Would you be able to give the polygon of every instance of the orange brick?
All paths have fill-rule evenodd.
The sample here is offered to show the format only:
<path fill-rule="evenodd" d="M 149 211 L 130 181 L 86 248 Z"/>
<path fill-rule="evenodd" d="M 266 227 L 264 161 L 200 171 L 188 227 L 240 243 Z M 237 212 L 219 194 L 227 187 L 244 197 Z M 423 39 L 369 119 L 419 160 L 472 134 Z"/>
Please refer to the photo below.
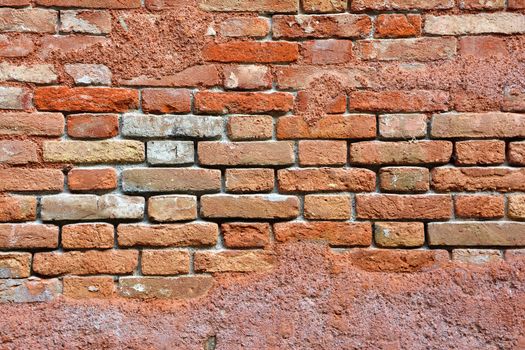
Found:
<path fill-rule="evenodd" d="M 173 275 L 189 273 L 190 263 L 190 255 L 188 251 L 176 250 L 146 250 L 142 251 L 141 268 L 143 275 Z"/>
<path fill-rule="evenodd" d="M 63 292 L 64 296 L 75 299 L 106 298 L 111 298 L 115 296 L 116 290 L 115 283 L 112 276 L 80 277 L 72 276 L 65 276 L 63 279 Z"/>
<path fill-rule="evenodd" d="M 195 94 L 195 108 L 199 113 L 220 114 L 247 113 L 257 114 L 264 113 L 284 113 L 292 110 L 293 106 L 293 95 L 289 93 L 279 92 L 272 93 L 238 92 L 220 92 L 202 91 Z"/>
<path fill-rule="evenodd" d="M 117 187 L 117 172 L 112 168 L 100 168 L 90 169 L 74 168 L 68 174 L 68 186 L 71 191 L 91 191 L 112 190 Z"/>
<path fill-rule="evenodd" d="M 503 217 L 505 209 L 504 197 L 501 195 L 454 195 L 454 203 L 456 216 L 460 218 L 471 218 L 486 219 L 490 218 L 494 219 Z"/>
<path fill-rule="evenodd" d="M 7 222 L 28 221 L 36 219 L 36 210 L 37 204 L 36 197 L 28 196 L 0 196 L 0 222 Z"/>
<path fill-rule="evenodd" d="M 401 14 L 381 14 L 376 19 L 376 26 L 375 37 L 380 38 L 399 38 L 404 37 L 419 36 L 421 33 L 422 20 L 420 15 L 412 14 L 405 15 Z"/>
<path fill-rule="evenodd" d="M 253 250 L 255 251 L 237 251 L 211 252 L 197 251 L 194 258 L 195 270 L 198 272 L 207 272 L 211 273 L 224 272 L 263 272 L 271 269 L 275 263 L 275 258 L 271 253 L 263 251 Z"/>
<path fill-rule="evenodd" d="M 119 116 L 115 114 L 77 114 L 75 115 L 69 115 L 67 119 L 67 127 L 68 135 L 74 138 L 97 139 L 110 138 L 116 136 L 119 130 Z"/>
<path fill-rule="evenodd" d="M 234 193 L 242 193 L 265 192 L 271 192 L 274 187 L 274 169 L 226 169 L 226 191 Z"/>
<path fill-rule="evenodd" d="M 139 106 L 138 96 L 138 91 L 129 89 L 115 88 L 92 88 L 78 87 L 74 88 L 64 87 L 40 87 L 35 90 L 34 102 L 36 107 L 40 110 L 48 111 L 89 112 L 123 112 L 135 109 Z"/>
<path fill-rule="evenodd" d="M 279 242 L 284 242 L 300 240 L 314 240 L 325 241 L 334 246 L 369 246 L 372 242 L 372 228 L 370 223 L 364 222 L 334 222 L 319 221 L 315 222 L 292 222 L 278 223 L 274 224 L 274 229 L 275 239 Z"/>
<path fill-rule="evenodd" d="M 299 49 L 298 44 L 286 42 L 248 42 L 238 41 L 218 44 L 216 43 L 209 44 L 203 48 L 203 56 L 206 61 L 229 63 L 278 63 L 293 62 L 297 60 L 299 56 Z"/>
<path fill-rule="evenodd" d="M 464 141 L 456 142 L 455 151 L 456 164 L 461 165 L 483 165 L 502 164 L 505 160 L 505 142 L 498 140 L 473 140 L 471 141 Z"/>
<path fill-rule="evenodd" d="M 105 248 L 112 248 L 114 245 L 114 228 L 112 224 L 99 223 L 76 224 L 66 225 L 62 227 L 62 246 L 66 249 L 82 249 Z"/>
<path fill-rule="evenodd" d="M 232 116 L 228 118 L 227 131 L 230 139 L 235 141 L 244 140 L 261 140 L 270 139 L 273 134 L 273 118 L 270 116 Z"/>
<path fill-rule="evenodd" d="M 166 114 L 171 113 L 187 113 L 191 111 L 191 91 L 186 89 L 171 89 L 149 88 L 142 90 L 142 107 L 145 113 L 151 113 Z"/>
<path fill-rule="evenodd" d="M 332 165 L 342 165 L 346 164 L 347 158 L 347 146 L 346 141 L 300 141 L 298 146 L 299 154 L 299 161 L 300 165 L 307 166 Z"/>
<path fill-rule="evenodd" d="M 229 248 L 262 248 L 266 246 L 270 243 L 270 224 L 266 223 L 249 223 L 236 222 L 232 223 L 221 224 L 221 230 L 223 234 L 225 246 Z"/>
<path fill-rule="evenodd" d="M 351 218 L 351 198 L 347 195 L 306 195 L 304 199 L 304 218 L 311 220 L 346 220 Z"/>

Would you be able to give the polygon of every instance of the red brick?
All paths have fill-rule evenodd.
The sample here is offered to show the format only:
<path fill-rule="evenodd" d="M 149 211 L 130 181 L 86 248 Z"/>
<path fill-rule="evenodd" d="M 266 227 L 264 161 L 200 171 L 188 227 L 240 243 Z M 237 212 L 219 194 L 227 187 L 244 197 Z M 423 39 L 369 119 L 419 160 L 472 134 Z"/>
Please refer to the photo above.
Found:
<path fill-rule="evenodd" d="M 525 115 L 514 113 L 488 112 L 486 113 L 453 113 L 435 114 L 432 118 L 431 136 L 435 138 L 500 138 L 525 137 Z"/>
<path fill-rule="evenodd" d="M 149 225 L 133 224 L 120 224 L 117 229 L 119 246 L 126 247 L 142 246 L 149 247 L 173 247 L 196 246 L 213 246 L 217 243 L 218 235 L 218 226 L 214 223 L 197 223 L 177 224 Z"/>
<path fill-rule="evenodd" d="M 304 217 L 309 220 L 347 220 L 351 218 L 351 198 L 347 195 L 306 195 L 304 198 Z"/>
<path fill-rule="evenodd" d="M 379 165 L 385 164 L 402 165 L 433 164 L 443 164 L 448 163 L 451 157 L 453 147 L 452 142 L 446 141 L 435 141 L 423 140 L 421 141 L 407 141 L 393 142 L 371 141 L 352 143 L 350 147 L 350 162 L 356 164 Z"/>
<path fill-rule="evenodd" d="M 0 169 L 0 191 L 18 191 L 22 192 L 45 191 L 62 191 L 64 184 L 64 176 L 61 170 L 57 169 L 40 169 L 11 168 L 7 169 Z"/>
<path fill-rule="evenodd" d="M 278 175 L 279 191 L 286 193 L 293 192 L 338 192 L 342 191 L 355 192 L 370 192 L 375 190 L 376 184 L 376 177 L 374 172 L 367 169 L 351 168 L 317 168 L 315 169 L 284 169 L 278 171 Z"/>
<path fill-rule="evenodd" d="M 28 221 L 36 219 L 36 210 L 37 204 L 36 197 L 28 196 L 0 196 L 0 222 L 5 222 Z"/>
<path fill-rule="evenodd" d="M 228 248 L 262 248 L 270 244 L 270 224 L 266 223 L 249 223 L 235 222 L 231 223 L 222 224 L 221 228 L 224 238 L 224 245 Z"/>
<path fill-rule="evenodd" d="M 404 195 L 382 194 L 356 194 L 356 206 L 357 218 L 362 219 L 388 220 L 397 219 L 450 219 L 452 212 L 452 198 L 448 195 Z"/>
<path fill-rule="evenodd" d="M 378 10 L 382 11 L 387 10 L 423 10 L 446 9 L 451 9 L 454 5 L 454 0 L 426 0 L 422 1 L 406 0 L 355 0 L 351 2 L 351 9 L 355 11 L 374 10 Z"/>
<path fill-rule="evenodd" d="M 428 61 L 450 59 L 454 57 L 456 53 L 457 42 L 455 38 L 409 38 L 405 39 L 388 39 L 364 41 L 359 41 L 358 51 L 361 58 L 365 60 L 390 61 Z"/>
<path fill-rule="evenodd" d="M 10 112 L 0 114 L 0 135 L 16 135 L 39 136 L 61 136 L 64 131 L 64 116 L 60 113 L 36 113 L 14 112 Z"/>
<path fill-rule="evenodd" d="M 1 34 L 0 37 L 0 57 L 24 57 L 30 54 L 35 50 L 35 46 L 33 41 L 31 38 L 24 36 L 10 36 Z"/>
<path fill-rule="evenodd" d="M 187 113 L 191 111 L 191 91 L 187 89 L 142 89 L 142 107 L 145 113 L 151 113 L 166 114 L 169 113 Z"/>
<path fill-rule="evenodd" d="M 365 15 L 345 14 L 336 14 L 334 15 L 278 15 L 273 17 L 273 23 L 272 27 L 273 37 L 281 39 L 324 38 L 334 37 L 337 38 L 362 38 L 368 36 L 371 31 L 372 25 L 371 18 Z"/>
<path fill-rule="evenodd" d="M 109 39 L 103 36 L 85 35 L 50 35 L 43 37 L 40 41 L 40 47 L 38 53 L 39 56 L 46 59 L 54 54 L 59 53 L 62 55 L 75 53 L 76 52 L 89 49 L 96 45 L 103 45 L 109 43 Z"/>
<path fill-rule="evenodd" d="M 276 82 L 278 88 L 284 90 L 292 89 L 297 90 L 312 88 L 316 87 L 320 80 L 333 79 L 339 84 L 341 89 L 352 89 L 366 87 L 375 84 L 377 73 L 374 69 L 360 68 L 330 67 L 326 67 L 311 65 L 304 66 L 300 65 L 288 66 L 282 65 L 275 68 Z"/>
<path fill-rule="evenodd" d="M 456 142 L 455 150 L 456 165 L 481 165 L 502 164 L 505 160 L 505 142 L 498 140 L 481 140 L 479 141 L 464 141 Z"/>
<path fill-rule="evenodd" d="M 84 224 L 76 224 L 66 225 L 62 227 L 62 246 L 66 249 L 77 249 L 110 248 L 114 247 L 114 229 L 113 225 L 104 223 L 88 223 Z"/>
<path fill-rule="evenodd" d="M 0 140 L 0 164 L 11 164 L 18 165 L 32 163 L 36 162 L 39 159 L 37 154 L 38 148 L 37 144 L 30 141 L 5 140 L 5 141 Z"/>
<path fill-rule="evenodd" d="M 525 169 L 517 168 L 494 167 L 476 168 L 477 167 L 467 168 L 456 168 L 444 167 L 442 168 L 435 168 L 431 170 L 432 184 L 432 188 L 437 191 L 442 192 L 457 192 L 466 191 L 470 192 L 481 191 L 496 191 L 500 192 L 525 191 Z"/>
<path fill-rule="evenodd" d="M 63 278 L 63 292 L 64 296 L 75 299 L 107 298 L 114 298 L 116 290 L 113 277 L 109 276 L 78 277 L 75 276 L 67 276 Z"/>
<path fill-rule="evenodd" d="M 116 136 L 119 130 L 119 118 L 117 114 L 76 114 L 67 116 L 67 127 L 68 135 L 73 138 L 96 139 L 110 138 Z"/>
<path fill-rule="evenodd" d="M 509 143 L 508 154 L 508 160 L 510 164 L 515 165 L 525 165 L 525 142 L 511 142 Z"/>
<path fill-rule="evenodd" d="M 214 114 L 224 114 L 247 113 L 255 114 L 260 113 L 284 113 L 292 110 L 293 106 L 293 95 L 289 93 L 279 92 L 272 93 L 238 92 L 220 92 L 202 91 L 195 94 L 195 108 L 199 113 Z"/>
<path fill-rule="evenodd" d="M 261 0 L 255 1 L 233 0 L 200 0 L 200 8 L 206 11 L 231 12 L 250 12 L 273 13 L 284 13 L 297 12 L 298 8 L 297 0 Z"/>
<path fill-rule="evenodd" d="M 459 52 L 461 56 L 471 56 L 480 58 L 499 57 L 506 57 L 508 53 L 507 45 L 503 37 L 489 36 L 468 36 L 460 38 L 459 44 Z"/>
<path fill-rule="evenodd" d="M 144 3 L 145 7 L 150 10 L 155 11 L 159 11 L 169 9 L 181 10 L 183 8 L 189 4 L 185 1 L 175 0 L 145 0 Z"/>
<path fill-rule="evenodd" d="M 228 37 L 240 37 L 263 38 L 268 35 L 270 28 L 270 22 L 267 18 L 261 17 L 234 17 L 223 20 L 218 27 L 218 33 L 223 36 Z"/>
<path fill-rule="evenodd" d="M 376 119 L 374 115 L 354 114 L 356 115 L 328 115 L 321 118 L 313 123 L 309 123 L 305 118 L 298 116 L 285 116 L 278 119 L 276 128 L 278 139 L 359 139 L 374 138 L 376 135 Z"/>
<path fill-rule="evenodd" d="M 221 170 L 186 168 L 136 168 L 134 169 L 126 169 L 122 171 L 122 189 L 126 192 L 219 192 L 221 183 Z"/>
<path fill-rule="evenodd" d="M 226 184 L 225 182 L 227 192 L 238 193 L 270 192 L 274 189 L 274 169 L 227 169 L 225 174 Z"/>
<path fill-rule="evenodd" d="M 31 1 L 32 0 L 0 0 L 0 6 L 18 7 L 22 7 L 30 5 Z"/>
<path fill-rule="evenodd" d="M 297 197 L 274 194 L 266 195 L 230 195 L 220 194 L 218 195 L 205 195 L 201 197 L 201 216 L 205 218 L 227 218 L 250 219 L 291 219 L 296 218 L 299 214 L 299 202 Z"/>
<path fill-rule="evenodd" d="M 220 85 L 222 81 L 220 77 L 218 69 L 215 65 L 195 65 L 173 74 L 156 77 L 148 77 L 143 75 L 128 79 L 122 79 L 118 82 L 122 85 L 131 86 L 145 86 L 168 87 L 210 87 Z"/>
<path fill-rule="evenodd" d="M 298 91 L 296 96 L 294 112 L 300 114 L 313 114 L 311 110 L 322 110 L 322 112 L 329 114 L 341 114 L 346 112 L 347 102 L 347 97 L 345 93 L 339 94 L 333 98 L 331 96 L 321 101 L 318 99 L 315 93 L 307 91 Z"/>
<path fill-rule="evenodd" d="M 33 249 L 54 248 L 58 248 L 59 230 L 57 226 L 36 224 L 0 224 L 0 248 L 17 249 Z"/>
<path fill-rule="evenodd" d="M 304 12 L 309 13 L 320 13 L 341 12 L 345 12 L 348 5 L 348 1 L 344 0 L 302 0 L 302 5 Z"/>
<path fill-rule="evenodd" d="M 234 141 L 245 140 L 263 140 L 272 138 L 273 132 L 273 118 L 270 116 L 232 116 L 228 118 L 227 131 L 229 138 Z"/>
<path fill-rule="evenodd" d="M 405 248 L 420 247 L 425 243 L 425 228 L 423 223 L 419 222 L 376 222 L 374 226 L 374 236 L 376 244 L 380 247 L 387 248 L 396 248 L 401 247 Z"/>
<path fill-rule="evenodd" d="M 9 8 L 0 8 L 0 17 L 2 20 L 0 23 L 0 32 L 21 32 L 44 33 L 55 33 L 57 26 L 57 17 L 58 19 L 57 11 L 37 8 L 13 9 Z"/>
<path fill-rule="evenodd" d="M 33 260 L 33 270 L 40 275 L 49 276 L 58 276 L 64 274 L 86 275 L 97 274 L 111 274 L 118 275 L 131 274 L 138 267 L 138 251 L 130 250 L 110 250 L 98 251 L 92 250 L 88 251 L 53 252 L 35 253 Z"/>
<path fill-rule="evenodd" d="M 502 195 L 455 195 L 454 200 L 455 212 L 457 217 L 462 218 L 491 219 L 500 218 L 504 216 L 505 207 L 504 198 Z"/>
<path fill-rule="evenodd" d="M 188 251 L 178 250 L 143 250 L 141 261 L 141 270 L 144 275 L 170 275 L 185 274 L 189 273 L 190 265 L 190 255 Z"/>
<path fill-rule="evenodd" d="M 197 251 L 195 254 L 194 263 L 196 272 L 206 272 L 210 273 L 225 272 L 263 272 L 271 269 L 275 263 L 275 259 L 272 253 L 265 251 L 253 250 L 255 251 L 244 250 L 246 251 L 235 251 L 213 252 Z"/>
<path fill-rule="evenodd" d="M 419 36 L 421 33 L 422 20 L 420 15 L 414 14 L 381 14 L 376 18 L 375 27 L 375 32 L 374 36 L 378 38 L 397 38 Z"/>
<path fill-rule="evenodd" d="M 0 253 L 0 279 L 26 278 L 31 275 L 30 267 L 31 267 L 31 253 Z"/>
<path fill-rule="evenodd" d="M 71 191 L 93 191 L 112 190 L 117 188 L 117 172 L 112 168 L 103 168 L 89 169 L 75 168 L 68 172 L 68 186 Z"/>
<path fill-rule="evenodd" d="M 508 8 L 511 9 L 525 9 L 525 0 L 509 0 L 508 3 Z"/>
<path fill-rule="evenodd" d="M 427 192 L 429 189 L 429 170 L 425 168 L 411 167 L 386 167 L 380 169 L 379 175 L 380 177 L 380 185 L 381 191 L 388 192 L 411 193 Z"/>
<path fill-rule="evenodd" d="M 138 108 L 139 104 L 138 97 L 138 91 L 129 89 L 111 88 L 89 88 L 79 87 L 75 88 L 63 87 L 40 87 L 35 90 L 35 95 L 34 99 L 35 105 L 39 110 L 78 112 L 84 111 L 99 112 L 123 112 Z"/>
<path fill-rule="evenodd" d="M 225 78 L 224 83 L 225 88 L 229 89 L 250 90 L 262 90 L 271 88 L 272 84 L 272 77 L 270 69 L 268 67 L 257 65 L 238 65 L 232 66 L 225 67 L 223 73 Z"/>
<path fill-rule="evenodd" d="M 299 164 L 303 166 L 335 165 L 344 165 L 347 161 L 347 145 L 346 141 L 299 141 L 298 148 Z"/>
<path fill-rule="evenodd" d="M 352 50 L 353 46 L 352 42 L 347 40 L 317 40 L 313 41 L 304 42 L 302 46 L 303 51 L 302 52 L 304 63 L 318 65 L 348 63 L 353 57 Z"/>
<path fill-rule="evenodd" d="M 280 242 L 284 242 L 300 240 L 311 240 L 326 241 L 332 246 L 369 246 L 372 242 L 372 228 L 370 223 L 364 222 L 333 222 L 320 221 L 316 222 L 294 222 L 278 223 L 274 224 L 274 232 L 276 241 Z"/>
<path fill-rule="evenodd" d="M 201 165 L 212 166 L 225 165 L 234 166 L 239 165 L 248 166 L 289 165 L 294 163 L 294 156 L 293 143 L 285 141 L 251 142 L 232 142 L 228 143 L 222 142 L 207 141 L 198 143 L 198 157 Z"/>
<path fill-rule="evenodd" d="M 58 7 L 93 8 L 101 8 L 122 9 L 126 9 L 137 8 L 141 7 L 141 0 L 128 0 L 124 1 L 120 0 L 36 0 L 36 4 L 43 6 Z"/>
<path fill-rule="evenodd" d="M 449 97 L 448 92 L 437 90 L 415 90 L 407 91 L 399 90 L 397 91 L 383 91 L 379 92 L 369 91 L 355 91 L 350 94 L 350 109 L 357 111 L 390 112 L 419 112 L 444 111 L 448 109 Z"/>
<path fill-rule="evenodd" d="M 398 250 L 378 249 L 372 250 L 360 249 L 356 249 L 347 252 L 341 253 L 333 267 L 337 271 L 350 265 L 354 268 L 370 272 L 395 273 L 413 273 L 430 271 L 441 267 L 447 263 L 449 259 L 448 251 L 442 250 Z"/>
<path fill-rule="evenodd" d="M 207 61 L 230 63 L 281 63 L 297 61 L 299 54 L 299 49 L 298 44 L 285 42 L 229 42 L 219 44 L 215 43 L 209 44 L 203 48 L 203 58 Z"/>

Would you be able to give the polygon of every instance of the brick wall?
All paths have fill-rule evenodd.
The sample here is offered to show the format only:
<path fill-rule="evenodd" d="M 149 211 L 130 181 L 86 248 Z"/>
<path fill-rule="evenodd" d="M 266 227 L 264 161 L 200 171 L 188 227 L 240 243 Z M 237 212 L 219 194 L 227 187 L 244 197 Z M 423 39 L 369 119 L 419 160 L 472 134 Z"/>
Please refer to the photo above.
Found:
<path fill-rule="evenodd" d="M 262 0 L 258 1 L 222 0 L 0 0 L 0 300 L 21 302 L 48 301 L 62 295 L 75 298 L 193 298 L 206 294 L 221 274 L 270 271 L 276 263 L 275 246 L 301 241 L 321 241 L 333 248 L 357 255 L 369 271 L 416 272 L 444 259 L 477 264 L 520 255 L 525 244 L 525 66 L 525 2 L 521 0 L 350 0 Z"/>

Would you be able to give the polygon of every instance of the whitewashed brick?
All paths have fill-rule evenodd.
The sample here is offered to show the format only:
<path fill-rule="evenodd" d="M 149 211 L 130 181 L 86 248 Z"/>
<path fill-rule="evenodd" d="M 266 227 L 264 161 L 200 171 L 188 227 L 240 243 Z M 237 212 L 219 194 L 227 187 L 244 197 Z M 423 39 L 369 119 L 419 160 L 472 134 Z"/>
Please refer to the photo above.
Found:
<path fill-rule="evenodd" d="M 147 143 L 147 155 L 148 163 L 154 165 L 166 165 L 189 164 L 194 163 L 194 143 L 191 141 L 152 141 Z"/>
<path fill-rule="evenodd" d="M 112 75 L 110 70 L 107 66 L 98 64 L 66 64 L 64 68 L 67 74 L 72 77 L 76 85 L 111 85 Z"/>

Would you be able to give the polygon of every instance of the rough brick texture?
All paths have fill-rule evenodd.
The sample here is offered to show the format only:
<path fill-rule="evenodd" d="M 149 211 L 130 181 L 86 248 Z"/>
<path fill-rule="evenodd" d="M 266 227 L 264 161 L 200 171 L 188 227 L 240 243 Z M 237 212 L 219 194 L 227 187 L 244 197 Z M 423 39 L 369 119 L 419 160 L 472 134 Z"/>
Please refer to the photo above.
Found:
<path fill-rule="evenodd" d="M 89 338 L 85 327 L 62 327 L 72 348 L 307 349 L 518 349 L 525 348 L 521 311 L 504 305 L 504 317 L 478 321 L 468 307 L 460 319 L 436 307 L 453 302 L 440 297 L 443 289 L 433 289 L 431 301 L 419 286 L 402 279 L 432 271 L 454 275 L 453 293 L 476 298 L 480 284 L 506 293 L 485 295 L 484 315 L 500 300 L 506 305 L 523 298 L 523 249 L 525 242 L 525 1 L 517 0 L 0 0 L 0 302 L 30 302 L 77 299 L 118 299 L 126 306 L 130 299 L 201 299 L 209 307 L 208 316 L 194 328 L 203 341 L 162 343 L 158 338 L 133 335 L 135 344 L 124 343 L 129 327 L 109 327 L 119 334 L 119 340 Z M 266 332 L 238 332 L 236 344 L 221 341 L 234 309 L 228 302 L 231 293 L 253 287 L 277 298 L 245 293 L 240 299 L 251 301 L 235 321 L 248 327 L 257 314 L 267 317 Z M 64 348 L 66 341 L 43 335 L 40 343 L 19 344 L 20 337 L 0 328 L 0 343 L 8 348 Z M 162 309 L 187 321 L 199 302 L 183 307 L 167 300 Z M 294 292 L 288 285 L 302 282 L 310 264 L 317 268 L 313 284 Z M 159 320 L 158 329 L 190 340 L 193 333 Z M 103 328 L 119 317 L 91 312 L 89 319 Z M 435 334 L 445 341 L 467 337 L 467 343 L 428 344 Z M 473 278 L 467 271 L 479 271 L 489 264 L 491 278 Z M 355 305 L 368 305 L 387 295 L 380 306 L 362 313 Z M 400 327 L 418 319 L 409 341 Z M 279 281 L 269 286 L 260 281 L 279 270 Z M 302 323 L 282 321 L 281 310 L 293 315 Z M 410 308 L 422 312 L 416 319 L 402 314 Z M 427 320 L 429 309 L 447 322 Z M 435 275 L 424 275 L 427 283 L 441 284 Z M 20 319 L 12 323 L 25 330 L 29 323 Z M 391 310 L 397 300 L 406 300 L 405 306 Z M 382 324 L 367 322 L 379 313 Z M 82 335 L 71 335 L 70 329 L 82 329 Z M 349 286 L 345 295 L 337 285 Z M 354 303 L 343 304 L 349 294 Z M 368 341 L 355 340 L 367 333 Z M 310 335 L 295 337 L 298 330 Z M 363 323 L 368 331 L 356 331 Z"/>

